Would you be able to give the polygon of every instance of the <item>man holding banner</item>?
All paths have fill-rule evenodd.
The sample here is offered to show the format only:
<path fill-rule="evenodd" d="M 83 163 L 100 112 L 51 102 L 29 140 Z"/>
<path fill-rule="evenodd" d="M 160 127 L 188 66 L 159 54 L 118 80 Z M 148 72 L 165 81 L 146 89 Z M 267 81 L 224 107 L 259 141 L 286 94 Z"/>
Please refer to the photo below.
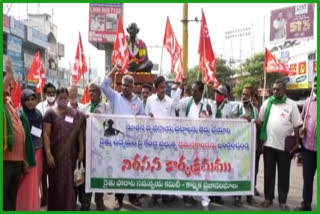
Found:
<path fill-rule="evenodd" d="M 102 93 L 99 85 L 95 83 L 90 83 L 89 86 L 90 103 L 86 104 L 81 110 L 86 115 L 90 113 L 101 114 L 111 114 L 111 110 L 110 106 L 102 101 Z M 78 187 L 79 195 L 79 200 L 81 204 L 81 210 L 85 211 L 89 211 L 91 203 L 92 193 L 85 193 L 85 184 L 83 184 Z M 98 211 L 102 211 L 106 210 L 106 206 L 105 206 L 103 198 L 104 194 L 102 193 L 95 193 L 95 200 L 96 206 Z M 84 164 L 86 163 L 84 160 Z"/>
<path fill-rule="evenodd" d="M 131 75 L 127 75 L 123 76 L 122 81 L 122 92 L 118 93 L 111 88 L 112 79 L 117 72 L 121 72 L 122 68 L 119 64 L 116 64 L 112 70 L 104 80 L 101 85 L 101 89 L 106 96 L 110 103 L 113 114 L 122 115 L 145 115 L 143 104 L 140 98 L 132 92 L 134 85 L 134 80 Z M 116 194 L 116 206 L 113 208 L 116 210 L 120 210 L 122 207 L 124 194 Z M 133 204 L 137 206 L 141 206 L 141 202 L 139 200 L 136 194 L 129 194 L 129 201 Z"/>

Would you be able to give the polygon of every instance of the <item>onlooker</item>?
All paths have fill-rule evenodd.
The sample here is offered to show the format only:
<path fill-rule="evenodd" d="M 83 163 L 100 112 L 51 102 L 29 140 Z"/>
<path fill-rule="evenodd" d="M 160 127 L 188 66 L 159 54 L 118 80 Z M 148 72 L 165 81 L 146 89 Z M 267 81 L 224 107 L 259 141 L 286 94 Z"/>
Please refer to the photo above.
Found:
<path fill-rule="evenodd" d="M 317 75 L 314 79 L 314 83 L 313 93 L 311 97 L 307 99 L 304 105 L 302 113 L 302 118 L 306 118 L 306 126 L 301 128 L 299 131 L 302 138 L 303 136 L 303 144 L 304 148 L 303 155 L 303 200 L 300 205 L 294 210 L 301 211 L 311 211 L 312 198 L 313 194 L 314 177 L 317 166 Z M 310 101 L 309 110 L 308 106 Z"/>
<path fill-rule="evenodd" d="M 76 194 L 74 182 L 74 175 L 73 175 L 76 165 L 76 160 L 83 161 L 84 155 L 84 146 L 83 125 L 85 120 L 85 116 L 74 108 L 68 107 L 69 94 L 67 88 L 62 88 L 57 91 L 57 105 L 46 112 L 44 116 L 44 142 L 47 164 L 50 170 L 48 174 L 49 178 L 48 203 L 48 211 L 76 210 Z"/>
<path fill-rule="evenodd" d="M 41 113 L 43 115 L 45 114 L 47 110 L 54 106 L 56 98 L 56 87 L 51 83 L 47 83 L 44 88 L 43 91 L 43 92 L 46 97 L 46 99 L 42 102 L 38 103 L 38 105 L 36 107 Z"/>
<path fill-rule="evenodd" d="M 145 115 L 143 104 L 140 98 L 132 92 L 134 85 L 134 79 L 131 75 L 127 75 L 123 76 L 122 81 L 122 92 L 118 93 L 111 88 L 112 78 L 116 73 L 121 71 L 121 66 L 117 64 L 112 70 L 106 77 L 101 85 L 102 92 L 107 96 L 107 98 L 110 103 L 113 114 L 126 115 Z M 116 205 L 113 210 L 120 210 L 123 205 L 123 200 L 124 194 L 115 194 L 116 199 L 115 200 Z M 129 194 L 129 201 L 136 206 L 141 206 L 141 203 L 138 198 L 136 194 Z"/>
<path fill-rule="evenodd" d="M 286 96 L 286 86 L 283 80 L 277 80 L 273 85 L 273 95 L 264 102 L 259 113 L 259 120 L 263 122 L 260 135 L 260 139 L 264 142 L 264 185 L 265 201 L 263 201 L 262 206 L 266 208 L 272 205 L 274 197 L 275 181 L 276 167 L 277 165 L 278 183 L 278 197 L 280 209 L 284 211 L 290 209 L 286 203 L 289 190 L 291 157 L 290 153 L 285 151 L 285 138 L 294 132 L 296 137 L 296 145 L 294 151 L 299 145 L 299 135 L 298 131 L 300 126 L 302 125 L 302 121 L 300 115 L 297 104 Z"/>
<path fill-rule="evenodd" d="M 85 114 L 93 113 L 100 114 L 111 114 L 111 110 L 110 106 L 102 101 L 102 95 L 101 90 L 99 85 L 95 83 L 91 83 L 89 86 L 90 103 L 86 104 L 82 109 L 82 112 Z M 85 183 L 78 187 L 79 195 L 79 200 L 81 204 L 81 210 L 84 211 L 89 211 L 91 203 L 92 193 L 86 193 L 85 190 Z M 103 198 L 104 194 L 102 193 L 95 193 L 95 201 L 97 209 L 97 210 L 102 211 L 106 210 L 106 206 L 105 206 Z M 86 162 L 84 157 L 84 167 Z M 85 146 L 84 151 L 86 148 Z"/>
<path fill-rule="evenodd" d="M 31 143 L 35 152 L 34 159 L 35 157 L 35 166 L 30 166 L 23 176 L 20 182 L 17 198 L 17 205 L 16 210 L 23 211 L 40 211 L 40 199 L 39 190 L 42 176 L 43 164 L 43 147 L 42 134 L 43 118 L 40 111 L 36 109 L 36 96 L 35 92 L 30 89 L 25 89 L 22 91 L 21 102 L 23 107 L 20 113 L 20 117 L 23 123 L 26 135 L 26 141 L 30 141 L 25 144 Z"/>
<path fill-rule="evenodd" d="M 8 59 L 5 65 L 5 71 L 3 81 L 3 124 L 4 128 L 3 139 L 3 210 L 8 211 L 16 211 L 16 202 L 18 189 L 20 180 L 22 173 L 23 168 L 27 166 L 26 160 L 25 149 L 25 132 L 21 121 L 12 103 L 10 96 L 12 87 L 11 85 L 11 81 L 13 78 L 13 74 L 12 61 Z"/>
<path fill-rule="evenodd" d="M 72 86 L 68 89 L 70 97 L 70 98 L 68 106 L 70 106 L 78 110 L 81 110 L 83 108 L 83 104 L 79 102 L 78 101 L 78 87 L 75 85 Z"/>

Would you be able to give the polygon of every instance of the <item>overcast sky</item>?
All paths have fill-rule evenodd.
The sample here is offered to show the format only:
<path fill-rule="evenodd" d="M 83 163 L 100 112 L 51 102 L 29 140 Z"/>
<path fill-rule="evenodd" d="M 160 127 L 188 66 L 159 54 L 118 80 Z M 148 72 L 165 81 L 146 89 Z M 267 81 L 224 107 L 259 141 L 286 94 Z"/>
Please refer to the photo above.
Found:
<path fill-rule="evenodd" d="M 232 4 L 211 3 L 207 4 L 193 4 L 189 3 L 189 19 L 194 19 L 195 15 L 201 20 L 201 7 L 204 10 L 215 55 L 222 56 L 225 46 L 224 31 L 239 26 L 249 25 L 260 26 L 260 29 L 256 29 L 254 42 L 255 50 L 263 50 L 263 23 L 265 19 L 266 33 L 266 46 L 268 46 L 269 33 L 270 11 L 273 9 L 296 5 L 294 4 L 259 3 L 253 4 L 246 3 Z M 53 23 L 58 26 L 58 41 L 65 45 L 65 56 L 60 63 L 63 67 L 69 68 L 69 62 L 74 63 L 75 54 L 79 31 L 81 32 L 85 53 L 88 61 L 89 54 L 91 57 L 91 67 L 98 69 L 99 75 L 103 76 L 105 63 L 104 56 L 104 51 L 99 51 L 88 42 L 89 3 L 68 4 L 40 3 L 42 4 L 28 4 L 28 12 L 34 14 L 38 12 L 52 14 L 53 9 Z M 140 30 L 138 36 L 145 42 L 147 46 L 162 46 L 166 21 L 166 17 L 169 16 L 173 28 L 180 45 L 182 45 L 182 10 L 183 4 L 153 3 L 146 4 L 130 3 L 124 4 L 124 25 L 125 29 L 131 22 L 136 22 Z M 189 22 L 189 68 L 198 64 L 199 60 L 198 52 L 197 54 L 200 29 L 200 22 Z M 27 4 L 13 4 L 8 14 L 22 20 L 27 17 Z M 161 52 L 161 48 L 148 47 L 149 58 L 155 63 L 160 64 Z M 168 53 L 164 49 L 163 60 L 163 70 L 168 71 L 170 68 L 171 59 Z M 7 12 L 7 4 L 4 4 L 4 12 Z"/>

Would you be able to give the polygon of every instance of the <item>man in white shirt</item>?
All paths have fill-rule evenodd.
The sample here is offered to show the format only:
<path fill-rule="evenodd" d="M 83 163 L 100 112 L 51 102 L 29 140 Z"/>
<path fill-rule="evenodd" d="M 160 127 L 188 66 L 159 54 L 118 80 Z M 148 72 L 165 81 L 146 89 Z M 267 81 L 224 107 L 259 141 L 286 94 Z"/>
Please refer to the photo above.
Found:
<path fill-rule="evenodd" d="M 175 107 L 173 101 L 173 99 L 166 95 L 166 85 L 165 78 L 162 76 L 158 76 L 154 82 L 154 86 L 156 90 L 156 94 L 153 95 L 148 98 L 147 101 L 145 109 L 146 114 L 152 117 L 175 117 Z M 167 195 L 162 195 L 162 202 L 167 205 L 170 201 L 170 197 Z M 152 198 L 152 204 L 150 205 L 154 206 L 158 203 L 157 200 L 160 197 L 157 195 L 153 195 Z"/>
<path fill-rule="evenodd" d="M 83 107 L 83 104 L 79 102 L 78 101 L 78 87 L 75 85 L 73 85 L 68 89 L 69 93 L 69 101 L 68 106 L 72 107 L 80 111 Z"/>
<path fill-rule="evenodd" d="M 165 78 L 162 76 L 158 76 L 154 82 L 154 85 L 156 90 L 156 94 L 153 95 L 148 98 L 147 101 L 145 109 L 146 114 L 152 117 L 166 117 L 175 116 L 175 111 L 173 104 L 173 99 L 166 95 L 166 85 Z"/>
<path fill-rule="evenodd" d="M 217 119 L 222 118 L 231 118 L 232 116 L 232 106 L 228 101 L 228 91 L 225 85 L 221 84 L 216 90 L 215 88 L 215 101 L 213 101 L 212 106 L 213 118 Z"/>
<path fill-rule="evenodd" d="M 89 86 L 89 90 L 90 100 L 91 102 L 83 106 L 84 107 L 80 110 L 86 115 L 90 113 L 105 114 L 110 114 L 112 113 L 111 108 L 108 104 L 103 102 L 102 99 L 102 93 L 100 88 L 98 84 L 92 82 Z M 92 193 L 85 193 L 85 184 L 78 186 L 79 192 L 79 200 L 81 204 L 81 210 L 84 211 L 89 211 L 91 203 Z M 97 209 L 97 210 L 102 211 L 106 210 L 106 206 L 105 206 L 103 198 L 104 194 L 102 193 L 95 193 L 95 201 Z M 84 160 L 84 164 L 85 166 L 85 162 Z"/>
<path fill-rule="evenodd" d="M 192 86 L 192 95 L 191 97 L 187 97 L 180 99 L 181 97 L 182 90 L 185 86 L 186 84 L 185 82 L 181 84 L 180 85 L 176 92 L 173 103 L 178 108 L 180 112 L 183 111 L 186 113 L 183 115 L 180 114 L 180 117 L 184 117 L 192 119 L 204 118 L 205 117 L 210 117 L 212 116 L 212 112 L 211 107 L 204 98 L 203 94 L 204 90 L 204 84 L 200 81 L 196 81 Z"/>
<path fill-rule="evenodd" d="M 41 112 L 42 116 L 44 116 L 45 112 L 49 109 L 54 106 L 56 97 L 56 87 L 51 83 L 47 83 L 44 88 L 43 91 L 44 94 L 46 98 L 47 99 L 42 102 L 38 103 L 39 104 L 35 107 Z M 41 204 L 41 206 L 45 206 L 47 203 L 47 193 L 48 189 L 47 184 L 47 174 L 45 166 L 43 169 L 42 181 L 41 185 L 42 185 Z"/>
<path fill-rule="evenodd" d="M 180 115 L 180 117 L 184 117 L 192 119 L 207 118 L 211 118 L 212 116 L 212 112 L 211 107 L 204 99 L 203 93 L 204 91 L 204 84 L 200 81 L 196 81 L 192 86 L 192 96 L 190 97 L 183 98 L 179 100 L 182 90 L 185 86 L 186 85 L 186 81 L 184 80 L 179 89 L 177 89 L 173 103 L 174 102 L 175 104 L 178 100 L 178 105 L 177 106 L 180 112 L 182 111 L 185 112 L 185 115 Z M 193 198 L 197 199 L 195 200 L 201 201 L 202 207 L 203 205 L 203 210 L 208 211 L 209 209 L 210 200 L 208 196 L 198 196 Z M 192 205 L 192 201 L 190 197 L 184 197 L 185 203 L 188 206 Z"/>
<path fill-rule="evenodd" d="M 146 104 L 148 99 L 152 94 L 152 86 L 148 84 L 143 84 L 141 92 L 141 96 L 143 103 L 144 108 L 146 108 Z"/>
<path fill-rule="evenodd" d="M 44 94 L 46 98 L 47 99 L 42 102 L 38 103 L 39 104 L 35 107 L 41 112 L 42 116 L 44 116 L 45 112 L 49 109 L 54 106 L 56 97 L 56 87 L 51 83 L 47 83 L 44 88 L 43 91 Z"/>
<path fill-rule="evenodd" d="M 273 85 L 273 95 L 264 102 L 260 110 L 258 123 L 263 120 L 263 124 L 261 129 L 260 138 L 264 143 L 264 185 L 265 201 L 263 201 L 262 206 L 266 208 L 272 205 L 274 197 L 276 167 L 278 170 L 278 194 L 279 206 L 281 210 L 286 211 L 290 209 L 286 203 L 289 190 L 291 157 L 291 153 L 298 148 L 299 143 L 299 132 L 298 134 L 299 127 L 303 123 L 296 103 L 285 95 L 286 91 L 286 86 L 283 80 L 277 80 Z M 296 139 L 296 146 L 290 151 L 285 151 L 285 137 L 292 135 L 293 131 L 294 131 Z"/>

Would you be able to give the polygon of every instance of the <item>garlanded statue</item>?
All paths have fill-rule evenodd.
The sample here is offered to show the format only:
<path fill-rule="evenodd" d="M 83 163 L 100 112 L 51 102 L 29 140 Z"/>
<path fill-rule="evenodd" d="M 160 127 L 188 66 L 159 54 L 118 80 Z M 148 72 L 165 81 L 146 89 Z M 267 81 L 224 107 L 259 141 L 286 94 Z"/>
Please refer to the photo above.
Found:
<path fill-rule="evenodd" d="M 137 34 L 139 33 L 139 29 L 136 23 L 132 23 L 128 26 L 127 31 L 129 35 L 128 37 L 127 35 L 127 43 L 129 51 L 129 60 L 128 70 L 132 72 L 151 72 L 152 66 L 153 68 L 153 63 L 148 58 L 147 49 L 145 43 L 140 39 L 138 39 Z"/>

